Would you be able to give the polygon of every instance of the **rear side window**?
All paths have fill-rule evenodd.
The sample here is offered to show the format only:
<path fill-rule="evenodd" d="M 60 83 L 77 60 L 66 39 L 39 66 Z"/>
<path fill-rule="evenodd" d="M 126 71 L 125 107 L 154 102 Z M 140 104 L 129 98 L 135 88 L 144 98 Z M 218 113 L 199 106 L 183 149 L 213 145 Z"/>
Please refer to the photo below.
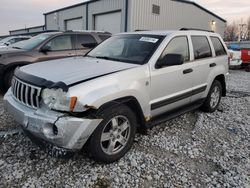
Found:
<path fill-rule="evenodd" d="M 85 48 L 83 46 L 84 44 L 97 43 L 97 42 L 94 38 L 93 36 L 86 34 L 82 35 L 77 35 L 76 42 L 76 47 L 77 49 L 81 49 Z"/>
<path fill-rule="evenodd" d="M 212 53 L 208 40 L 206 36 L 192 36 L 191 39 L 192 37 L 192 41 L 194 52 L 194 58 L 197 59 L 201 59 L 205 58 L 212 57 Z"/>
<path fill-rule="evenodd" d="M 220 40 L 218 37 L 210 37 L 215 50 L 216 56 L 225 55 L 227 54 L 225 49 Z"/>
<path fill-rule="evenodd" d="M 162 58 L 168 54 L 178 54 L 183 56 L 185 62 L 189 61 L 190 59 L 189 55 L 189 51 L 188 40 L 186 36 L 179 36 L 174 38 L 170 41 L 165 49 L 162 54 L 161 57 Z"/>

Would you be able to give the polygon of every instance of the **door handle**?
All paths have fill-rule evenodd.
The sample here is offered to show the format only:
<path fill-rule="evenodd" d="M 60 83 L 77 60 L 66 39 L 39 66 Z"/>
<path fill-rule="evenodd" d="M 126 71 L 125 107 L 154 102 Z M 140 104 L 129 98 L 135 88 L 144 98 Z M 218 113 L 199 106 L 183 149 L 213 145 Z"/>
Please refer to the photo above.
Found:
<path fill-rule="evenodd" d="M 183 74 L 187 74 L 193 72 L 193 69 L 187 69 L 183 71 Z"/>
<path fill-rule="evenodd" d="M 216 63 L 212 63 L 208 66 L 213 67 L 217 66 L 216 65 Z"/>

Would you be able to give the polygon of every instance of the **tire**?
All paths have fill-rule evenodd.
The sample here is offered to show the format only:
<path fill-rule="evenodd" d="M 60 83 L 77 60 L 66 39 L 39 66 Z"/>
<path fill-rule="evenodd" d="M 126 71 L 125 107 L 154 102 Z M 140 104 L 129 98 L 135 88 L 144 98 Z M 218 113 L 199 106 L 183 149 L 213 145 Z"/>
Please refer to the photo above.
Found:
<path fill-rule="evenodd" d="M 133 143 L 136 132 L 136 128 L 137 124 L 136 117 L 131 109 L 125 105 L 118 105 L 120 106 L 115 106 L 102 110 L 98 115 L 103 118 L 103 120 L 96 129 L 92 135 L 89 141 L 88 146 L 88 150 L 91 156 L 95 161 L 103 163 L 111 163 L 118 160 L 124 156 L 130 149 Z"/>
<path fill-rule="evenodd" d="M 14 73 L 15 69 L 12 69 L 6 73 L 4 77 L 4 86 L 5 90 L 8 90 L 11 86 L 12 80 Z"/>
<path fill-rule="evenodd" d="M 211 87 L 207 97 L 201 108 L 203 111 L 212 113 L 212 112 L 216 111 L 220 103 L 222 95 L 222 87 L 221 83 L 217 80 L 214 80 L 214 81 Z"/>

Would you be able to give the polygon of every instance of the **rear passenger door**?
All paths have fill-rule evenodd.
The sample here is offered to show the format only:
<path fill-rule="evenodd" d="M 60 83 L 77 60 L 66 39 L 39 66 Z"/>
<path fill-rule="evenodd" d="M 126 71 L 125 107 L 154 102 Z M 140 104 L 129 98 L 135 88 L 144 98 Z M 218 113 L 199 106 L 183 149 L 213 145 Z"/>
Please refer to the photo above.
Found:
<path fill-rule="evenodd" d="M 191 102 L 194 102 L 201 99 L 206 97 L 205 94 L 207 90 L 208 90 L 210 86 L 208 82 L 208 80 L 210 72 L 213 68 L 213 67 L 216 63 L 214 58 L 213 57 L 212 49 L 210 45 L 209 38 L 206 36 L 193 36 L 195 35 L 191 36 L 191 43 L 193 47 L 193 60 L 192 64 L 193 70 L 193 94 L 191 98 Z"/>
<path fill-rule="evenodd" d="M 82 56 L 84 55 L 91 50 L 94 46 L 98 44 L 96 40 L 92 35 L 88 34 L 76 34 L 74 39 L 75 43 L 76 54 L 80 56 L 82 55 Z M 86 44 L 93 44 L 93 47 L 89 48 L 84 46 Z"/>

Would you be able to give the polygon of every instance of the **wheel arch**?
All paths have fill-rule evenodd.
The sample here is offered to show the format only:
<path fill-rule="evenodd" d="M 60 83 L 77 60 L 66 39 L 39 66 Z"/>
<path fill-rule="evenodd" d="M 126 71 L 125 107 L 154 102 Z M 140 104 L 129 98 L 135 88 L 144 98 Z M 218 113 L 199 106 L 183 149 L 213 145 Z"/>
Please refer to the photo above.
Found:
<path fill-rule="evenodd" d="M 222 86 L 222 96 L 225 97 L 226 95 L 226 85 L 225 76 L 223 74 L 219 74 L 221 75 L 216 76 L 214 80 L 216 80 L 220 82 Z"/>
<path fill-rule="evenodd" d="M 123 104 L 127 106 L 135 113 L 137 121 L 138 128 L 142 128 L 145 127 L 146 121 L 145 117 L 144 116 L 143 111 L 140 105 L 140 104 L 137 99 L 133 96 L 128 96 L 120 98 L 119 98 L 112 101 L 107 102 L 102 105 L 97 109 L 97 114 L 99 110 L 100 111 L 101 111 L 107 108 L 113 107 L 118 105 Z"/>

